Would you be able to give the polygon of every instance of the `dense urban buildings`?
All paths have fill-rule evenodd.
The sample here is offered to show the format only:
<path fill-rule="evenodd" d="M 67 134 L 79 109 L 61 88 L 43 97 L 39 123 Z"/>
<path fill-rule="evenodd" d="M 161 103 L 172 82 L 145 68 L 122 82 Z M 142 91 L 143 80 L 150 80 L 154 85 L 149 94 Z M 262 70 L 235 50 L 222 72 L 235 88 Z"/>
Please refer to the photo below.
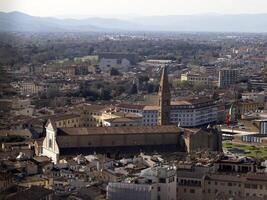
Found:
<path fill-rule="evenodd" d="M 0 199 L 73 199 L 118 200 L 122 199 L 177 200 L 216 200 L 267 199 L 267 69 L 267 34 L 225 33 L 200 33 L 108 31 L 81 32 L 74 30 L 70 32 L 0 32 L 0 144 Z"/>

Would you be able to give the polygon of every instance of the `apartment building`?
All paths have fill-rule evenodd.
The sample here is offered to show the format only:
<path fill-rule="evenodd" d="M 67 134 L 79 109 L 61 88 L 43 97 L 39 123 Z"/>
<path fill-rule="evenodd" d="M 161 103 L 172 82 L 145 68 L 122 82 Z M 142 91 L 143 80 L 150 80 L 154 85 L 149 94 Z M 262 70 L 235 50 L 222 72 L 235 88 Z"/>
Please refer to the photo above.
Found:
<path fill-rule="evenodd" d="M 80 123 L 80 115 L 74 114 L 63 114 L 59 115 L 55 115 L 50 117 L 50 121 L 51 119 L 55 124 L 57 128 L 66 128 L 79 127 Z"/>
<path fill-rule="evenodd" d="M 18 83 L 19 87 L 19 90 L 22 95 L 34 95 L 44 91 L 44 89 L 43 85 L 40 84 L 36 82 L 32 81 L 22 81 L 24 82 L 20 82 Z"/>
<path fill-rule="evenodd" d="M 246 164 L 242 161 L 236 161 L 232 162 L 228 161 L 226 162 L 218 163 L 214 170 L 213 168 L 207 167 L 200 169 L 197 167 L 193 168 L 179 169 L 177 171 L 177 200 L 189 200 L 196 199 L 200 200 L 213 199 L 257 199 L 267 199 L 267 178 L 266 174 L 259 173 L 255 173 L 255 163 L 248 163 Z"/>
<path fill-rule="evenodd" d="M 166 166 L 150 168 L 141 171 L 140 177 L 132 180 L 131 182 L 109 183 L 107 189 L 107 199 L 112 200 L 122 200 L 126 199 L 133 200 L 137 199 L 160 200 L 176 200 L 176 172 L 174 168 Z"/>
<path fill-rule="evenodd" d="M 193 85 L 200 85 L 211 86 L 212 82 L 210 78 L 210 77 L 207 76 L 203 74 L 199 74 L 187 72 L 188 73 L 182 74 L 181 75 L 181 81 L 185 81 Z"/>
<path fill-rule="evenodd" d="M 170 119 L 170 123 L 175 124 L 179 124 L 179 126 L 186 127 L 194 127 L 202 125 L 216 122 L 218 119 L 218 107 L 214 100 L 207 98 L 188 98 L 186 99 L 177 100 L 172 102 L 171 101 Z"/>
<path fill-rule="evenodd" d="M 157 106 L 143 105 L 125 104 L 121 104 L 117 106 L 117 109 L 121 112 L 136 114 L 142 117 L 142 125 L 147 126 L 154 126 L 158 125 L 159 109 L 159 107 Z"/>
<path fill-rule="evenodd" d="M 178 125 L 182 127 L 194 127 L 202 125 L 216 122 L 218 119 L 218 106 L 214 100 L 207 98 L 186 98 L 181 100 L 172 101 L 170 107 L 170 114 L 169 118 L 170 120 L 170 124 L 174 124 Z M 121 104 L 116 107 L 122 112 L 131 113 L 135 113 L 141 115 L 143 118 L 143 126 L 154 126 L 158 124 L 159 112 L 159 106 L 132 105 L 134 104 Z"/>
<path fill-rule="evenodd" d="M 108 52 L 110 53 L 103 53 L 99 54 L 99 59 L 100 61 L 99 66 L 101 70 L 106 71 L 111 69 L 112 68 L 126 68 L 136 64 L 138 59 L 136 54 L 122 53 L 114 53 Z"/>
<path fill-rule="evenodd" d="M 204 187 L 203 191 L 204 195 L 203 194 L 204 199 L 210 198 L 211 199 L 215 199 L 221 196 L 231 198 L 235 197 L 241 199 L 253 199 L 258 197 L 259 198 L 266 199 L 267 197 L 267 176 L 263 174 L 254 174 L 241 176 L 231 175 L 219 174 L 216 174 L 212 175 L 207 175 L 204 179 Z"/>
<path fill-rule="evenodd" d="M 71 110 L 73 113 L 81 115 L 80 116 L 80 127 L 95 127 L 100 126 L 101 122 L 101 118 L 102 112 L 110 108 L 108 107 L 110 106 L 100 105 L 81 104 L 74 106 Z"/>
<path fill-rule="evenodd" d="M 224 68 L 219 71 L 219 78 L 218 87 L 223 88 L 230 86 L 234 84 L 238 81 L 239 77 L 239 70 L 235 69 L 230 69 Z"/>

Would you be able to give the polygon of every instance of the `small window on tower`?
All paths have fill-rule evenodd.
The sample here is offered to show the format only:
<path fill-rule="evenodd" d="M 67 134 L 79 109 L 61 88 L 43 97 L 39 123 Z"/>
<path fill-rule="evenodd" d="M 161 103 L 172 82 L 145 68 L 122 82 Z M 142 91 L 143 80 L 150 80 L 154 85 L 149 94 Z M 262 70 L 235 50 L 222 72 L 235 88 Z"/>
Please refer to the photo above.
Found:
<path fill-rule="evenodd" d="M 49 139 L 49 148 L 52 148 L 52 139 Z"/>

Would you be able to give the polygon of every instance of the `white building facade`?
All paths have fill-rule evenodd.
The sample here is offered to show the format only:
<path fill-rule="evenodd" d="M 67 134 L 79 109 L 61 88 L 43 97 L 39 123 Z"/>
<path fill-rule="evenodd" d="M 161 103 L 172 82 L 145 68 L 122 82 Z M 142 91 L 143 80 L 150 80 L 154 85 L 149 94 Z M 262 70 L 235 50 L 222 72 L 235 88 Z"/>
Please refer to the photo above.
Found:
<path fill-rule="evenodd" d="M 130 67 L 131 65 L 130 61 L 125 58 L 123 59 L 116 59 L 106 58 L 102 58 L 99 65 L 100 69 L 116 68 L 125 67 Z"/>
<path fill-rule="evenodd" d="M 131 183 L 127 182 L 113 183 L 109 183 L 107 189 L 107 199 L 112 200 L 126 200 L 124 199 L 131 200 L 143 199 L 154 200 L 176 200 L 176 187 L 177 189 L 176 180 L 176 171 L 174 168 L 167 166 L 158 167 L 150 168 L 141 171 L 140 178 Z"/>
<path fill-rule="evenodd" d="M 170 113 L 170 123 L 178 125 L 182 127 L 194 127 L 203 125 L 213 123 L 218 121 L 219 111 L 220 113 L 219 107 L 214 100 L 207 98 L 189 98 L 191 99 L 181 100 L 171 102 Z M 124 104 L 124 105 L 118 107 L 121 112 L 140 114 L 142 117 L 142 126 L 154 126 L 158 125 L 159 111 L 159 106 L 148 106 L 134 105 L 130 104 L 128 105 Z"/>
<path fill-rule="evenodd" d="M 194 127 L 203 125 L 215 122 L 218 120 L 218 107 L 214 101 L 210 99 L 194 99 L 184 100 L 172 102 L 171 106 L 170 117 L 170 121 L 172 124 L 176 124 L 182 127 Z"/>
<path fill-rule="evenodd" d="M 188 73 L 184 73 L 186 74 L 181 74 L 181 81 L 185 81 L 188 82 L 193 85 L 202 85 L 211 86 L 212 83 L 210 78 L 208 76 L 201 74 L 196 74 Z"/>
<path fill-rule="evenodd" d="M 50 158 L 54 164 L 57 164 L 59 160 L 59 156 L 60 154 L 59 149 L 56 138 L 57 136 L 57 129 L 49 119 L 46 125 L 46 136 L 43 141 L 42 150 L 42 155 Z"/>
<path fill-rule="evenodd" d="M 131 200 L 137 200 L 141 199 L 152 200 L 157 200 L 157 187 L 155 183 L 153 184 L 143 184 L 123 183 L 109 183 L 107 189 L 107 199 L 110 200 L 126 200 L 124 199 Z"/>
<path fill-rule="evenodd" d="M 142 125 L 147 126 L 156 126 L 158 123 L 159 111 L 159 107 L 157 106 L 145 106 L 143 110 L 142 117 L 143 115 L 143 121 Z"/>
<path fill-rule="evenodd" d="M 120 112 L 131 113 L 140 115 L 142 118 L 142 124 L 140 125 L 147 126 L 156 126 L 158 123 L 158 119 L 159 107 L 157 106 L 150 106 L 140 105 L 126 104 L 122 104 L 124 105 L 120 105 L 116 108 L 118 108 Z"/>

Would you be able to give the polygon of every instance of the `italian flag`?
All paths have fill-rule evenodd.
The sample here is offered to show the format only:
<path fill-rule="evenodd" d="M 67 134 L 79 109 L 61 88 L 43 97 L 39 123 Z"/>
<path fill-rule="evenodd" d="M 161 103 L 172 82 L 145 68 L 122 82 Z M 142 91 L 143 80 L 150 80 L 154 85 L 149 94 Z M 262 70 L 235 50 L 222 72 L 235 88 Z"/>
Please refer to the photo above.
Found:
<path fill-rule="evenodd" d="M 233 122 L 235 118 L 235 111 L 233 103 L 230 108 L 228 113 L 227 114 L 226 119 L 226 123 L 228 127 L 230 126 L 231 122 Z"/>

